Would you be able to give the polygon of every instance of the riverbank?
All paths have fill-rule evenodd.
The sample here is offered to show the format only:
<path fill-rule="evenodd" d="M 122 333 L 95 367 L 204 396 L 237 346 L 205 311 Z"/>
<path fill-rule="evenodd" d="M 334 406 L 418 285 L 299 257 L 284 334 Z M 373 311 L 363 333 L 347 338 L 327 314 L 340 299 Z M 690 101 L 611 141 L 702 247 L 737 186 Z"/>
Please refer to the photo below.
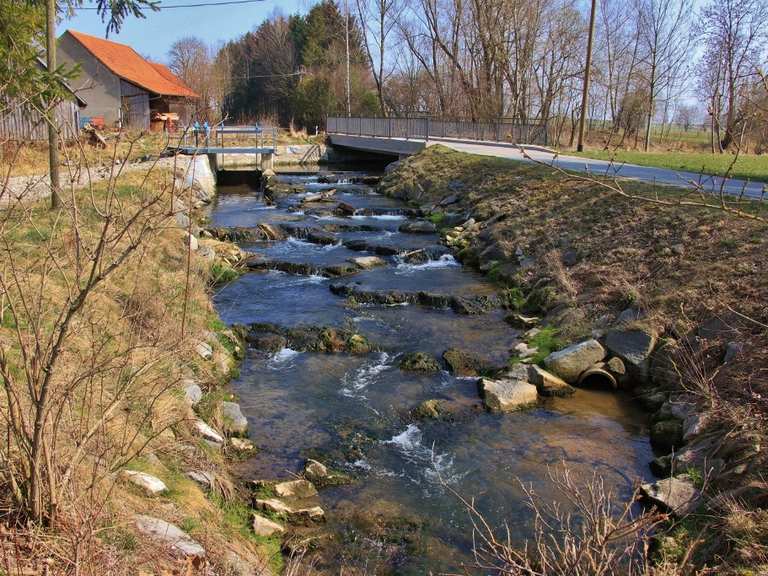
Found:
<path fill-rule="evenodd" d="M 760 474 L 764 467 L 763 439 L 766 412 L 768 350 L 767 317 L 768 273 L 763 265 L 768 246 L 764 224 L 714 210 L 677 206 L 666 207 L 630 200 L 592 183 L 574 179 L 542 167 L 459 153 L 437 146 L 390 167 L 378 190 L 407 201 L 429 216 L 463 263 L 476 267 L 502 286 L 514 310 L 508 319 L 519 326 L 534 325 L 557 335 L 559 346 L 584 341 L 597 341 L 620 357 L 628 369 L 624 385 L 650 413 L 651 435 L 660 456 L 652 463 L 655 473 L 676 478 L 663 486 L 694 488 L 695 502 L 672 527 L 661 553 L 662 561 L 719 564 L 724 574 L 765 564 L 765 533 L 760 524 L 768 490 Z M 650 191 L 647 185 L 627 183 L 628 191 Z M 766 214 L 764 207 L 746 207 Z"/>
<path fill-rule="evenodd" d="M 255 448 L 245 436 L 247 424 L 226 385 L 237 372 L 244 345 L 240 333 L 224 326 L 210 302 L 214 285 L 235 276 L 244 254 L 235 245 L 204 236 L 198 225 L 216 192 L 206 158 L 189 161 L 165 160 L 95 180 L 91 186 L 65 194 L 62 211 L 51 211 L 46 202 L 11 203 L 2 214 L 3 288 L 0 340 L 2 346 L 3 412 L 8 416 L 3 432 L 2 510 L 4 530 L 0 539 L 0 565 L 11 574 L 43 570 L 53 573 L 124 574 L 171 571 L 245 575 L 268 574 L 282 565 L 278 542 L 253 534 L 249 499 L 230 474 L 231 463 L 254 454 Z M 43 414 L 40 428 L 45 461 L 39 464 L 44 478 L 38 499 L 30 501 L 29 455 L 38 414 Z M 36 504 L 46 528 L 31 528 L 26 523 Z"/>

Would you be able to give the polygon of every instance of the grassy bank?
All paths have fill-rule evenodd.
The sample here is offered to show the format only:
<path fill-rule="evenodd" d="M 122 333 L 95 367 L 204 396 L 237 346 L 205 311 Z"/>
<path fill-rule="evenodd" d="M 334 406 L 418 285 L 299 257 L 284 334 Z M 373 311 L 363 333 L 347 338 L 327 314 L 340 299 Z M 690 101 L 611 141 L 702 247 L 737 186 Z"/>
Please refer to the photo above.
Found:
<path fill-rule="evenodd" d="M 733 154 L 714 154 L 702 152 L 684 152 L 678 151 L 648 152 L 625 150 L 599 150 L 595 149 L 582 152 L 574 152 L 568 151 L 562 153 L 588 158 L 653 167 L 692 172 L 698 174 L 724 176 L 730 168 L 734 158 Z M 731 169 L 730 176 L 737 179 L 768 182 L 768 155 L 754 155 L 742 154 Z"/>
<path fill-rule="evenodd" d="M 4 528 L 0 543 L 0 573 L 31 573 L 44 564 L 46 573 L 121 574 L 152 573 L 232 573 L 238 563 L 261 566 L 271 560 L 281 563 L 276 542 L 256 537 L 251 531 L 249 502 L 228 477 L 228 460 L 241 456 L 227 444 L 222 448 L 204 441 L 194 424 L 202 415 L 214 428 L 223 428 L 218 401 L 231 398 L 225 387 L 235 367 L 239 339 L 221 323 L 210 300 L 212 285 L 231 263 L 223 260 L 234 248 L 212 240 L 199 240 L 216 254 L 209 258 L 191 250 L 184 220 L 197 214 L 179 203 L 184 194 L 170 169 L 127 173 L 116 181 L 105 181 L 65 195 L 63 209 L 51 212 L 46 202 L 26 206 L 16 205 L 0 213 L 3 294 L 0 318 L 0 368 L 4 393 L 0 405 L 5 416 L 0 457 L 0 514 Z M 206 548 L 205 561 L 179 559 L 161 542 L 135 530 L 135 514 L 149 515 L 175 524 Z M 124 470 L 150 473 L 163 481 L 168 489 L 153 497 L 125 479 Z M 205 414 L 196 414 L 185 397 L 184 386 L 191 381 L 201 388 Z M 214 475 L 213 487 L 207 489 L 187 476 L 194 469 Z M 38 419 L 41 459 L 33 460 Z"/>
<path fill-rule="evenodd" d="M 672 576 L 693 573 L 707 565 L 718 574 L 760 574 L 768 567 L 768 531 L 763 523 L 768 486 L 765 482 L 765 424 L 768 417 L 768 308 L 768 270 L 762 263 L 768 250 L 768 227 L 763 219 L 768 211 L 764 205 L 740 204 L 745 213 L 738 217 L 717 207 L 680 205 L 681 191 L 637 183 L 626 183 L 625 193 L 645 196 L 648 200 L 633 199 L 580 176 L 558 173 L 546 167 L 460 153 L 436 145 L 402 162 L 382 180 L 381 191 L 419 206 L 439 227 L 462 261 L 484 272 L 499 284 L 511 320 L 520 329 L 521 317 L 536 317 L 539 333 L 528 343 L 549 349 L 591 337 L 599 338 L 614 330 L 648 335 L 656 343 L 649 360 L 650 369 L 642 386 L 629 391 L 652 414 L 649 423 L 653 440 L 659 422 L 668 423 L 681 434 L 672 442 L 680 459 L 668 454 L 666 475 L 686 472 L 698 489 L 704 490 L 704 503 L 681 518 L 672 517 L 653 554 L 656 573 Z M 691 406 L 702 424 L 688 440 L 682 438 L 683 423 L 668 414 L 682 404 Z"/>

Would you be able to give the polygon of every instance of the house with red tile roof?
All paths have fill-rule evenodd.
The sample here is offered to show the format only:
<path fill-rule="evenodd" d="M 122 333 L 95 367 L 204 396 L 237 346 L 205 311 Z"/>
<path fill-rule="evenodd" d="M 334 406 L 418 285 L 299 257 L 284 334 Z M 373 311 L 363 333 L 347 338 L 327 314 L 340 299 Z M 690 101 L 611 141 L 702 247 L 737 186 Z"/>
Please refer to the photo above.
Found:
<path fill-rule="evenodd" d="M 190 121 L 198 95 L 187 86 L 164 65 L 147 60 L 129 46 L 72 30 L 67 30 L 58 39 L 59 54 L 64 63 L 79 64 L 80 70 L 79 76 L 71 82 L 76 92 L 88 102 L 88 116 L 102 118 L 105 125 L 129 127 L 139 129 L 162 128 L 163 124 L 156 119 L 177 115 L 183 125 Z"/>

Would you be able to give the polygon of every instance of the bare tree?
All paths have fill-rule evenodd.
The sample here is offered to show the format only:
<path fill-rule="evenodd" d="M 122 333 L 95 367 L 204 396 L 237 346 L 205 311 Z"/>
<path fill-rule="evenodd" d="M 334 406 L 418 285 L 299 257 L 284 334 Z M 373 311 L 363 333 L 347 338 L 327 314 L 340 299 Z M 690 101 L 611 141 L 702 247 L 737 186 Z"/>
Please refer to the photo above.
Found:
<path fill-rule="evenodd" d="M 739 108 L 749 82 L 756 80 L 756 68 L 768 37 L 768 6 L 764 0 L 714 0 L 701 11 L 702 34 L 706 47 L 703 64 L 710 69 L 717 68 L 717 78 L 711 79 L 708 83 L 713 101 L 725 97 L 725 131 L 720 140 L 721 149 L 728 149 L 738 137 L 739 125 L 743 120 L 739 115 Z M 716 111 L 714 105 L 710 113 L 713 114 L 713 124 L 720 121 L 714 119 L 714 114 L 719 114 L 719 105 Z"/>
<path fill-rule="evenodd" d="M 675 121 L 682 127 L 684 131 L 688 132 L 695 123 L 698 115 L 696 107 L 691 105 L 683 105 L 678 108 L 675 118 Z"/>
<path fill-rule="evenodd" d="M 201 119 L 216 120 L 221 107 L 223 94 L 221 88 L 222 76 L 216 68 L 220 65 L 215 59 L 211 50 L 202 39 L 192 36 L 188 36 L 175 41 L 168 52 L 169 68 L 188 86 L 200 95 L 197 105 L 196 115 Z"/>
<path fill-rule="evenodd" d="M 379 104 L 382 115 L 387 116 L 387 105 L 385 100 L 384 89 L 389 72 L 385 70 L 385 54 L 388 47 L 390 37 L 395 28 L 396 22 L 396 15 L 400 7 L 398 0 L 356 0 L 358 13 L 363 32 L 362 36 L 363 44 L 374 79 L 376 86 Z"/>
<path fill-rule="evenodd" d="M 659 97 L 681 78 L 684 67 L 689 56 L 690 38 L 689 24 L 692 11 L 692 0 L 637 0 L 635 5 L 638 16 L 638 26 L 642 57 L 646 78 L 646 85 L 648 100 L 644 144 L 644 150 L 649 150 L 651 138 L 651 127 Z"/>

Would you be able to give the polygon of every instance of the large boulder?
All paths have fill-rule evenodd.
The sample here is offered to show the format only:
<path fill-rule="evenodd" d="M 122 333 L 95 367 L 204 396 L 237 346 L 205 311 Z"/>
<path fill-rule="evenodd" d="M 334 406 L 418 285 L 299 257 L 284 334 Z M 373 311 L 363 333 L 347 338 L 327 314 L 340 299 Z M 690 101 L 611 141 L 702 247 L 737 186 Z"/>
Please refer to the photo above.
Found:
<path fill-rule="evenodd" d="M 458 349 L 452 348 L 447 350 L 443 354 L 443 358 L 446 363 L 451 374 L 460 377 L 471 377 L 478 376 L 483 370 L 483 362 L 476 356 L 468 352 Z"/>
<path fill-rule="evenodd" d="M 184 379 L 181 383 L 185 401 L 188 405 L 193 406 L 197 405 L 202 399 L 203 393 L 198 383 L 190 379 Z"/>
<path fill-rule="evenodd" d="M 210 490 L 214 487 L 215 479 L 215 474 L 209 471 L 195 470 L 191 470 L 186 473 L 187 477 L 188 477 L 197 483 L 206 490 Z"/>
<path fill-rule="evenodd" d="M 163 520 L 149 516 L 143 515 L 137 515 L 134 517 L 135 525 L 139 532 L 157 541 L 166 546 L 174 552 L 182 556 L 192 558 L 201 558 L 205 556 L 205 549 L 177 526 Z"/>
<path fill-rule="evenodd" d="M 308 498 L 318 495 L 317 491 L 314 485 L 310 481 L 303 479 L 297 479 L 297 480 L 281 482 L 275 484 L 274 489 L 276 495 L 283 498 Z"/>
<path fill-rule="evenodd" d="M 218 432 L 205 422 L 203 420 L 197 419 L 193 424 L 194 429 L 197 434 L 205 440 L 214 444 L 220 445 L 225 443 L 224 437 Z"/>
<path fill-rule="evenodd" d="M 254 513 L 253 518 L 252 525 L 254 533 L 258 536 L 266 537 L 270 537 L 276 534 L 282 534 L 285 532 L 285 528 L 280 524 L 262 516 Z"/>
<path fill-rule="evenodd" d="M 538 396 L 536 387 L 527 381 L 528 374 L 527 367 L 518 364 L 503 378 L 499 379 L 481 378 L 478 385 L 486 407 L 490 410 L 496 412 L 507 412 L 519 410 L 530 406 L 536 403 Z"/>
<path fill-rule="evenodd" d="M 139 488 L 148 496 L 157 496 L 167 491 L 167 486 L 162 480 L 154 476 L 144 472 L 129 470 L 123 470 L 120 475 L 126 480 Z"/>
<path fill-rule="evenodd" d="M 327 467 L 319 461 L 312 459 L 308 459 L 304 468 L 304 476 L 312 482 L 325 480 L 330 475 Z"/>
<path fill-rule="evenodd" d="M 242 412 L 240 405 L 234 402 L 224 401 L 221 406 L 221 410 L 223 419 L 223 425 L 226 433 L 236 435 L 243 435 L 247 433 L 248 425 L 247 419 Z"/>
<path fill-rule="evenodd" d="M 318 506 L 314 506 L 303 508 L 296 508 L 286 503 L 274 498 L 269 498 L 265 499 L 258 499 L 254 500 L 254 505 L 257 509 L 288 518 L 291 522 L 304 521 L 320 521 L 324 520 L 325 516 L 323 509 Z"/>
<path fill-rule="evenodd" d="M 530 383 L 536 386 L 538 393 L 543 396 L 555 396 L 562 397 L 571 395 L 576 391 L 573 387 L 557 376 L 536 365 L 530 365 L 528 368 L 528 378 Z"/>
<path fill-rule="evenodd" d="M 348 260 L 359 268 L 363 270 L 370 270 L 377 267 L 381 267 L 387 264 L 385 260 L 377 256 L 364 256 L 358 257 L 351 258 Z"/>
<path fill-rule="evenodd" d="M 201 341 L 196 345 L 195 349 L 198 355 L 205 360 L 211 360 L 213 356 L 213 350 L 210 344 L 206 342 Z"/>
<path fill-rule="evenodd" d="M 561 350 L 549 354 L 544 360 L 546 368 L 567 382 L 573 384 L 577 382 L 581 374 L 595 364 L 602 361 L 606 354 L 602 345 L 597 340 L 591 339 L 567 347 Z"/>
<path fill-rule="evenodd" d="M 695 486 L 688 475 L 679 475 L 679 476 L 663 479 L 653 483 L 641 485 L 641 495 L 654 504 L 678 517 L 683 517 L 695 511 L 698 506 L 701 497 L 701 493 Z"/>
<path fill-rule="evenodd" d="M 635 383 L 643 385 L 649 383 L 651 355 L 657 342 L 656 335 L 649 330 L 637 329 L 630 330 L 612 330 L 606 335 L 605 346 L 610 353 L 622 359 L 625 365 L 629 379 Z"/>

